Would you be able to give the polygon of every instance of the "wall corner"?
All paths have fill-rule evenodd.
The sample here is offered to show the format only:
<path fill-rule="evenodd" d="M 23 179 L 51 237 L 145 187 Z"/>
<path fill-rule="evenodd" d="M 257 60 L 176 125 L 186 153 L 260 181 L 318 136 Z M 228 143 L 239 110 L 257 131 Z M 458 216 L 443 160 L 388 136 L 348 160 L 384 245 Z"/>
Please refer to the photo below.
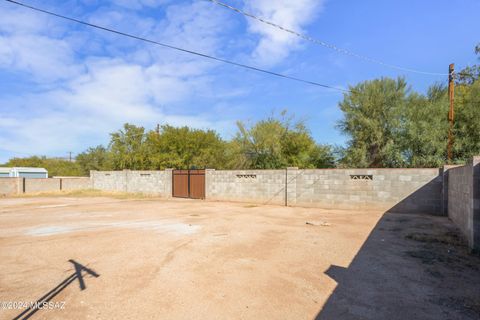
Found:
<path fill-rule="evenodd" d="M 440 174 L 442 178 L 441 202 L 440 207 L 441 212 L 440 212 L 442 216 L 448 216 L 448 172 L 449 166 L 445 165 L 444 166 L 440 168 Z"/>
<path fill-rule="evenodd" d="M 472 249 L 477 252 L 480 252 L 480 156 L 474 156 L 471 160 L 473 178 L 472 203 L 473 209 L 472 207 L 473 231 L 473 240 Z"/>

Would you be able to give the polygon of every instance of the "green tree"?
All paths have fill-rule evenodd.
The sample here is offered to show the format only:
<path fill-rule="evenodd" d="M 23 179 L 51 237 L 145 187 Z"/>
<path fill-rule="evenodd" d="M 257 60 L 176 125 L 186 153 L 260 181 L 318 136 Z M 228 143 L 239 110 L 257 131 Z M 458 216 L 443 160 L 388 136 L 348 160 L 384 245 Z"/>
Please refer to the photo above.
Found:
<path fill-rule="evenodd" d="M 187 127 L 175 127 L 168 125 L 158 127 L 158 131 L 150 131 L 147 135 L 145 143 L 147 155 L 151 168 L 156 169 L 175 168 L 179 169 L 198 168 L 216 168 L 220 169 L 225 167 L 226 158 L 225 147 L 225 143 L 215 131 L 211 130 L 206 130 L 194 129 Z"/>
<path fill-rule="evenodd" d="M 308 167 L 313 168 L 332 168 L 336 166 L 336 158 L 334 154 L 333 148 L 329 145 L 316 144 L 314 148 L 311 150 L 310 157 L 310 162 Z"/>
<path fill-rule="evenodd" d="M 480 154 L 480 65 L 468 66 L 457 74 L 455 93 L 455 109 L 454 138 L 453 155 L 456 163 L 463 163 L 473 156 Z M 475 52 L 480 62 L 480 43 L 475 48 Z"/>
<path fill-rule="evenodd" d="M 347 166 L 354 167 L 399 167 L 405 165 L 402 149 L 404 130 L 405 112 L 410 90 L 403 78 L 394 79 L 383 78 L 370 81 L 366 81 L 350 88 L 349 92 L 345 94 L 343 100 L 339 105 L 344 114 L 344 118 L 339 122 L 338 126 L 343 133 L 350 137 L 347 147 L 343 154 L 342 163 Z"/>
<path fill-rule="evenodd" d="M 480 65 L 475 65 L 471 66 L 468 66 L 456 74 L 455 80 L 458 85 L 471 85 L 480 78 Z M 479 56 L 478 58 L 480 61 L 480 43 L 478 44 L 477 44 L 474 50 L 475 54 Z"/>
<path fill-rule="evenodd" d="M 272 116 L 265 120 L 261 120 L 250 127 L 241 122 L 237 122 L 238 130 L 233 140 L 229 144 L 231 162 L 228 167 L 237 168 L 272 169 L 284 168 L 288 166 L 296 166 L 302 168 L 314 168 L 329 167 L 333 166 L 334 158 L 330 147 L 316 144 L 303 121 L 293 121 L 293 117 L 287 117 L 285 111 L 278 117 Z"/>
<path fill-rule="evenodd" d="M 413 167 L 439 167 L 446 163 L 446 150 L 448 130 L 448 124 L 447 117 L 449 105 L 448 98 L 448 93 L 445 87 L 441 85 L 434 85 L 429 88 L 427 96 L 412 93 L 407 102 L 406 107 L 405 135 L 403 138 L 403 154 L 405 155 L 406 165 Z"/>
<path fill-rule="evenodd" d="M 149 169 L 149 162 L 146 153 L 146 149 L 144 144 L 145 140 L 145 129 L 142 127 L 138 127 L 134 125 L 126 123 L 121 130 L 111 134 L 111 140 L 109 146 L 110 156 L 112 168 L 116 170 L 128 169 L 135 170 Z"/>
<path fill-rule="evenodd" d="M 100 145 L 98 146 L 89 148 L 85 151 L 77 155 L 76 159 L 76 163 L 81 167 L 83 173 L 87 175 L 89 174 L 90 170 L 111 170 L 112 166 L 109 152 L 104 146 Z"/>
<path fill-rule="evenodd" d="M 467 161 L 473 156 L 480 154 L 480 79 L 478 79 L 470 85 L 463 84 L 456 87 L 455 100 L 454 140 L 453 155 L 456 162 L 463 163 Z"/>
<path fill-rule="evenodd" d="M 449 106 L 448 91 L 445 86 L 436 84 L 431 86 L 425 96 L 411 91 L 403 79 L 382 79 L 364 82 L 351 88 L 351 92 L 345 95 L 340 107 L 344 113 L 344 118 L 339 124 L 339 128 L 350 137 L 347 148 L 342 150 L 341 165 L 352 167 L 399 167 L 403 166 L 420 167 L 439 167 L 446 163 L 446 153 L 449 124 L 447 118 Z M 480 154 L 480 84 L 480 67 L 475 65 L 462 70 L 457 76 L 455 94 L 455 112 L 453 158 L 454 163 L 464 163 L 473 156 Z M 474 49 L 480 56 L 480 44 Z"/>

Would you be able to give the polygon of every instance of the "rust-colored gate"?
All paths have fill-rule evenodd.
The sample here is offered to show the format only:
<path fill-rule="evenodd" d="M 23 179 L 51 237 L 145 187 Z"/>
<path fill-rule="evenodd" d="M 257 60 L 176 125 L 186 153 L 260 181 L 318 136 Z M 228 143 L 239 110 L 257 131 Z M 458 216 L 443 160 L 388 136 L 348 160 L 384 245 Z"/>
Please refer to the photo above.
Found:
<path fill-rule="evenodd" d="M 173 197 L 178 197 L 198 199 L 205 199 L 205 170 L 173 170 L 172 177 L 172 185 L 173 183 L 172 193 Z"/>

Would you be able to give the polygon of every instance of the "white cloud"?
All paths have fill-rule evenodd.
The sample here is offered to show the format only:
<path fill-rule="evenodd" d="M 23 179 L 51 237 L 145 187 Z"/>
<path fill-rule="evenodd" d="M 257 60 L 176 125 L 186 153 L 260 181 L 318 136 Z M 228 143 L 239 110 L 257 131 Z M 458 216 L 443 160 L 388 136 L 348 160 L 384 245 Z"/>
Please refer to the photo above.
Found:
<path fill-rule="evenodd" d="M 117 59 L 103 59 L 86 62 L 88 73 L 71 81 L 67 90 L 60 90 L 50 93 L 66 107 L 71 108 L 73 112 L 87 112 L 94 117 L 105 118 L 115 122 L 119 121 L 144 122 L 153 121 L 160 115 L 159 110 L 162 105 L 181 101 L 196 93 L 195 88 L 201 85 L 206 81 L 204 77 L 192 75 L 192 68 L 188 62 L 184 64 L 177 63 L 173 65 L 167 64 L 157 64 L 147 67 Z"/>
<path fill-rule="evenodd" d="M 157 7 L 161 5 L 163 5 L 170 2 L 172 0 L 113 0 L 112 2 L 117 5 L 120 6 L 130 9 L 141 9 L 144 7 Z"/>
<path fill-rule="evenodd" d="M 198 128 L 225 128 L 234 122 L 216 119 L 210 115 L 199 113 L 193 115 L 178 113 L 168 113 L 158 106 L 168 103 L 181 102 L 191 94 L 192 88 L 204 85 L 204 78 L 188 77 L 184 79 L 180 76 L 176 77 L 158 73 L 162 66 L 146 67 L 127 63 L 121 60 L 100 60 L 86 63 L 90 72 L 64 84 L 64 88 L 51 90 L 37 94 L 31 94 L 7 101 L 0 100 L 1 109 L 5 107 L 4 114 L 0 111 L 0 131 L 8 131 L 8 135 L 0 135 L 0 144 L 1 148 L 34 154 L 61 154 L 71 150 L 79 152 L 89 146 L 107 142 L 109 133 L 117 130 L 126 122 L 153 128 L 156 123 L 168 123 L 174 125 L 187 125 Z M 18 117 L 24 108 L 31 109 L 31 106 L 37 106 L 39 110 L 31 110 L 26 121 Z M 2 158 L 0 149 L 0 162 L 7 160 Z M 12 112 L 6 112 L 8 108 Z"/>
<path fill-rule="evenodd" d="M 40 83 L 45 82 L 51 82 L 59 80 L 67 79 L 79 73 L 83 68 L 82 64 L 74 62 L 74 55 L 69 45 L 64 41 L 39 35 L 16 34 L 9 36 L 0 36 L 0 66 L 13 70 L 24 72 L 33 75 L 31 79 Z"/>
<path fill-rule="evenodd" d="M 13 96 L 5 92 L 0 95 L 0 148 L 18 151 L 19 155 L 34 154 L 61 155 L 68 151 L 81 151 L 87 147 L 108 141 L 108 133 L 119 129 L 123 123 L 128 122 L 152 128 L 157 123 L 169 123 L 173 125 L 187 125 L 199 128 L 218 128 L 222 130 L 233 125 L 233 121 L 219 119 L 217 114 L 207 114 L 197 111 L 169 108 L 168 113 L 162 105 L 179 105 L 212 93 L 208 88 L 214 80 L 210 73 L 216 65 L 202 59 L 133 41 L 83 27 L 73 30 L 69 24 L 37 14 L 25 13 L 25 9 L 20 10 L 1 7 L 0 19 L 6 18 L 0 24 L 0 69 L 37 83 L 33 90 L 24 90 L 21 96 Z M 126 31 L 209 53 L 214 53 L 219 49 L 225 21 L 222 15 L 211 10 L 206 3 L 195 2 L 190 4 L 177 4 L 167 7 L 165 19 L 157 21 L 132 13 L 99 10 L 93 14 L 92 20 L 109 26 L 122 27 L 131 26 Z M 14 154 L 0 150 L 0 163 Z M 153 1 L 142 1 L 142 5 L 154 5 Z"/>
<path fill-rule="evenodd" d="M 294 0 L 296 1 L 284 0 L 273 1 L 267 0 L 247 0 L 245 6 L 245 10 L 274 23 L 278 24 L 286 28 L 301 32 L 303 32 L 303 28 L 313 20 L 322 7 L 324 0 Z M 276 64 L 288 57 L 289 53 L 299 47 L 300 39 L 292 34 L 286 32 L 252 19 L 246 18 L 248 22 L 250 32 L 260 35 L 258 43 L 251 56 L 259 63 L 269 66 Z"/>
<path fill-rule="evenodd" d="M 163 39 L 168 39 L 171 44 L 209 54 L 213 54 L 219 49 L 222 38 L 222 34 L 228 30 L 229 26 L 228 21 L 223 13 L 217 10 L 213 10 L 210 3 L 203 1 L 197 1 L 190 4 L 177 4 L 168 7 L 166 11 L 166 25 L 159 24 L 154 32 L 153 36 Z"/>
<path fill-rule="evenodd" d="M 21 8 L 19 9 L 8 6 L 0 11 L 0 54 L 0 67 L 10 71 L 19 71 L 29 75 L 31 80 L 41 83 L 55 81 L 69 78 L 81 71 L 82 67 L 81 63 L 75 63 L 74 52 L 69 44 L 60 38 L 64 35 L 51 25 L 46 17 L 41 15 L 29 12 Z"/>

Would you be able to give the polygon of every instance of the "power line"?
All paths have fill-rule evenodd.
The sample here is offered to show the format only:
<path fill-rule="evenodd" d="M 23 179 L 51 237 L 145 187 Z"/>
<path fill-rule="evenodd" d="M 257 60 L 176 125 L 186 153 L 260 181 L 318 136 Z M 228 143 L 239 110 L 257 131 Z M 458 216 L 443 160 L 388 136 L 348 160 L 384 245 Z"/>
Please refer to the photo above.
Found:
<path fill-rule="evenodd" d="M 424 71 L 408 68 L 403 67 L 388 63 L 366 56 L 355 53 L 337 46 L 309 36 L 293 30 L 287 28 L 249 13 L 237 8 L 227 4 L 216 0 L 205 0 L 223 7 L 234 11 L 243 15 L 256 20 L 273 27 L 296 36 L 312 43 L 323 46 L 338 52 L 344 54 L 358 58 L 369 62 L 378 64 L 387 67 L 403 71 L 426 75 L 437 76 L 448 76 L 448 73 L 437 73 Z"/>
<path fill-rule="evenodd" d="M 60 18 L 81 24 L 94 28 L 102 30 L 120 35 L 153 44 L 175 50 L 191 54 L 212 60 L 259 72 L 287 79 L 312 85 L 343 92 L 350 92 L 350 90 L 336 87 L 324 84 L 275 72 L 244 64 L 220 58 L 190 50 L 163 43 L 131 34 L 119 31 L 73 18 L 49 11 L 12 0 L 4 0 L 6 1 L 21 6 L 40 12 Z"/>

